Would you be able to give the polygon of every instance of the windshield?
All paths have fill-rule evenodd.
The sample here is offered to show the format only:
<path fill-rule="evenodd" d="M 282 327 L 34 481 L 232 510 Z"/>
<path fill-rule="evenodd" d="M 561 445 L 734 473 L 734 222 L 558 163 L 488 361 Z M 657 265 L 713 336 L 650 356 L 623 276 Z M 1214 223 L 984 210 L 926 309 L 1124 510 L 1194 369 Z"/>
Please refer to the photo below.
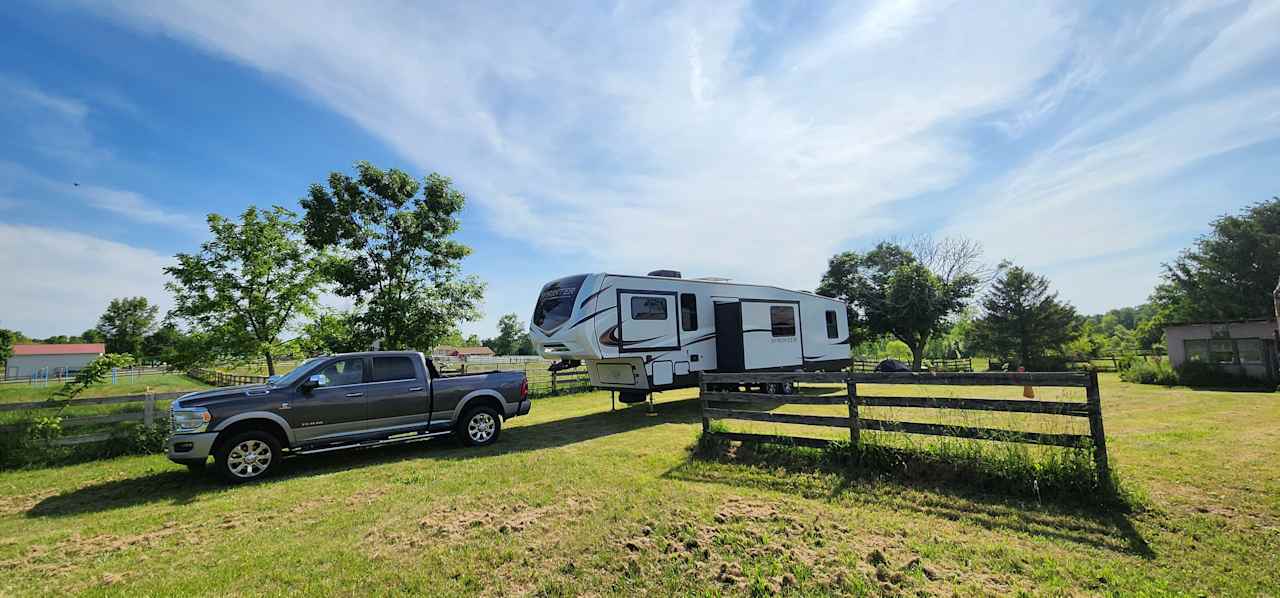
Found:
<path fill-rule="evenodd" d="M 318 357 L 314 357 L 299 363 L 296 367 L 273 382 L 271 382 L 272 386 L 281 387 L 288 386 L 300 380 L 307 372 L 312 367 L 322 358 Z"/>
<path fill-rule="evenodd" d="M 532 321 L 534 325 L 544 330 L 550 330 L 559 326 L 569 319 L 574 307 L 574 303 L 580 287 L 587 275 L 576 275 L 553 281 L 543 287 L 536 305 Z"/>

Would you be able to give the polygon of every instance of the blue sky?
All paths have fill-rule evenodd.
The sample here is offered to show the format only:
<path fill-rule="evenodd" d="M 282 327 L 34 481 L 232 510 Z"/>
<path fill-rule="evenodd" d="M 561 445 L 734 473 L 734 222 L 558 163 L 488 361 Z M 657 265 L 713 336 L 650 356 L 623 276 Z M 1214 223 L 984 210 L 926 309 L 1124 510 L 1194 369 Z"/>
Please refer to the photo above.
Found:
<path fill-rule="evenodd" d="M 176 252 L 196 249 L 208 211 L 234 215 L 250 204 L 295 206 L 308 185 L 359 160 L 451 176 L 469 198 L 461 238 L 475 249 L 464 268 L 488 282 L 484 319 L 463 329 L 489 337 L 503 312 L 527 318 L 539 286 L 549 279 L 580 271 L 644 272 L 660 268 L 810 289 L 833 253 L 920 234 L 968 236 L 983 243 L 990 262 L 1009 259 L 1049 276 L 1063 296 L 1088 313 L 1144 301 L 1161 268 L 1218 216 L 1280 192 L 1280 2 L 1088 3 L 811 2 L 602 4 L 250 2 L 17 2 L 0 4 L 0 277 L 0 325 L 40 336 L 88 329 L 111 297 L 142 294 L 168 306 L 161 269 Z"/>

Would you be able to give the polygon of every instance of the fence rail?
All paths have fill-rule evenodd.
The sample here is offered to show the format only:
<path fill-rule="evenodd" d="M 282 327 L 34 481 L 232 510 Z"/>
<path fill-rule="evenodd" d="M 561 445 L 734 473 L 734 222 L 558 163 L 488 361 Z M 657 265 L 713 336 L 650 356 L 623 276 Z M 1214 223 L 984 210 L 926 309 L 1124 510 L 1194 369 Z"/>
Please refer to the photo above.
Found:
<path fill-rule="evenodd" d="M 131 422 L 140 422 L 149 427 L 156 424 L 156 411 L 157 403 L 176 399 L 190 391 L 157 393 L 111 397 L 100 397 L 79 399 L 0 404 L 0 412 L 24 411 L 68 407 L 142 403 L 143 410 L 120 413 L 62 418 L 59 423 L 62 428 L 70 428 Z M 52 440 L 50 444 L 66 446 L 104 441 L 110 439 L 118 430 L 73 436 L 65 436 Z M 0 426 L 0 433 L 8 433 L 18 430 L 22 426 L 9 424 Z"/>
<path fill-rule="evenodd" d="M 958 358 L 954 359 L 923 359 L 922 370 L 944 372 L 974 372 L 972 358 Z M 853 372 L 864 373 L 875 372 L 876 368 L 884 359 L 852 359 L 849 370 Z"/>
<path fill-rule="evenodd" d="M 724 419 L 847 428 L 853 445 L 859 444 L 861 430 L 941 436 L 1077 448 L 1091 447 L 1099 479 L 1105 485 L 1111 484 L 1097 372 L 1042 373 L 995 372 L 977 373 L 869 373 L 851 372 L 847 373 L 701 373 L 700 392 L 703 432 L 731 440 L 790 443 L 805 446 L 824 446 L 830 441 L 816 438 L 711 431 L 710 420 Z M 863 407 L 889 407 L 1029 413 L 1088 418 L 1090 434 L 1062 434 L 875 419 L 862 416 L 858 410 Z M 858 384 L 977 386 L 1077 387 L 1085 389 L 1086 401 L 1080 402 L 1009 399 L 888 396 L 859 396 Z M 750 385 L 776 382 L 827 384 L 844 383 L 844 394 L 812 395 L 739 392 L 733 389 Z M 779 404 L 804 404 L 847 405 L 847 416 L 778 413 L 768 410 Z M 767 403 L 762 408 L 750 409 L 746 406 Z"/>

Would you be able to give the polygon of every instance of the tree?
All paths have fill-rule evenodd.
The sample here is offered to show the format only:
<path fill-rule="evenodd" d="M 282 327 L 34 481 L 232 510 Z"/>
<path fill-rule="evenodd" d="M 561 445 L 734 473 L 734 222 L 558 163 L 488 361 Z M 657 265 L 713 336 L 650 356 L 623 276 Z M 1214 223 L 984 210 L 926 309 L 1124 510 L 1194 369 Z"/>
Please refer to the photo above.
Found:
<path fill-rule="evenodd" d="M 978 276 L 966 271 L 952 272 L 950 280 L 945 280 L 918 261 L 910 251 L 896 244 L 884 242 L 865 254 L 845 252 L 832 257 L 817 290 L 818 294 L 842 299 L 850 304 L 851 339 L 855 345 L 871 336 L 890 334 L 905 344 L 912 352 L 912 367 L 919 370 L 928 341 L 946 328 L 948 318 L 962 310 L 967 300 L 973 296 L 979 283 Z"/>
<path fill-rule="evenodd" d="M 373 334 L 363 325 L 357 313 L 346 311 L 327 310 L 320 313 L 303 327 L 302 343 L 304 350 L 310 355 L 363 351 L 369 349 L 374 340 Z"/>
<path fill-rule="evenodd" d="M 113 298 L 100 318 L 96 328 L 105 339 L 107 352 L 114 353 L 128 353 L 138 358 L 143 355 L 144 338 L 155 330 L 159 307 L 150 304 L 146 298 L 140 297 Z"/>
<path fill-rule="evenodd" d="M 1036 367 L 1051 352 L 1062 352 L 1067 344 L 1079 336 L 1079 318 L 1074 308 L 1068 303 L 1058 300 L 1058 294 L 1049 292 L 1049 279 L 1005 262 L 1000 268 L 1000 273 L 981 302 L 983 317 L 976 322 L 974 331 L 975 343 L 982 349 L 995 356 L 1016 356 L 1020 364 Z"/>
<path fill-rule="evenodd" d="M 13 350 L 13 346 L 18 340 L 21 335 L 15 331 L 4 329 L 0 329 L 0 364 L 7 364 L 7 360 L 12 356 Z"/>
<path fill-rule="evenodd" d="M 202 244 L 199 253 L 176 255 L 178 264 L 164 268 L 172 280 L 165 285 L 174 295 L 175 305 L 170 315 L 191 324 L 208 351 L 239 357 L 260 356 L 266 359 L 269 375 L 275 375 L 274 356 L 281 334 L 294 319 L 312 313 L 323 278 L 316 255 L 300 239 L 301 230 L 294 213 L 280 207 L 264 211 L 250 205 L 238 223 L 212 213 L 208 220 L 213 239 Z"/>
<path fill-rule="evenodd" d="M 1280 254 L 1280 196 L 1268 201 L 1254 204 L 1238 215 L 1224 215 L 1213 222 L 1211 233 L 1197 239 L 1192 247 L 1185 250 L 1171 263 L 1164 265 L 1163 279 L 1153 292 L 1151 300 L 1157 308 L 1159 321 L 1213 320 L 1273 316 L 1272 292 L 1280 276 L 1280 261 L 1274 258 Z M 1147 332 L 1144 336 L 1150 338 L 1155 333 Z"/>
<path fill-rule="evenodd" d="M 520 321 L 516 313 L 510 313 L 501 317 L 498 324 L 499 333 L 497 337 L 485 340 L 483 344 L 491 349 L 498 355 L 534 355 L 530 337 L 526 325 Z"/>
<path fill-rule="evenodd" d="M 142 355 L 148 358 L 171 364 L 175 362 L 176 355 L 180 352 L 185 336 L 173 322 L 166 322 L 153 333 L 147 336 L 143 341 Z"/>
<path fill-rule="evenodd" d="M 483 285 L 478 279 L 460 275 L 460 262 L 471 250 L 451 237 L 460 227 L 456 217 L 465 202 L 464 194 L 452 188 L 449 178 L 433 173 L 420 183 L 401 170 L 383 171 L 366 162 L 358 162 L 356 180 L 338 171 L 330 174 L 327 188 L 313 183 L 308 196 L 300 201 L 306 212 L 303 223 L 307 243 L 326 253 L 326 271 L 335 283 L 337 295 L 355 299 L 362 323 L 375 331 L 384 349 L 428 349 L 455 329 L 457 323 L 479 318 L 478 303 L 483 295 Z"/>

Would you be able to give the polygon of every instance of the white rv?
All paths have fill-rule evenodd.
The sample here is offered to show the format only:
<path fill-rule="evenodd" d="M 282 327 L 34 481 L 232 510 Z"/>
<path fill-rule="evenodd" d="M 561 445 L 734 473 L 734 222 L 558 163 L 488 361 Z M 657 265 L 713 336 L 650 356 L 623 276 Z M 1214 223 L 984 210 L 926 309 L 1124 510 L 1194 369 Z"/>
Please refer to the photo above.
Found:
<path fill-rule="evenodd" d="M 841 300 L 770 286 L 734 283 L 721 279 L 683 279 L 678 272 L 661 270 L 642 277 L 601 273 L 568 276 L 545 284 L 538 298 L 530 326 L 532 342 L 544 357 L 584 361 L 594 387 L 621 391 L 623 402 L 639 402 L 650 392 L 698 385 L 698 372 L 785 371 L 840 370 L 850 363 L 847 305 Z"/>

